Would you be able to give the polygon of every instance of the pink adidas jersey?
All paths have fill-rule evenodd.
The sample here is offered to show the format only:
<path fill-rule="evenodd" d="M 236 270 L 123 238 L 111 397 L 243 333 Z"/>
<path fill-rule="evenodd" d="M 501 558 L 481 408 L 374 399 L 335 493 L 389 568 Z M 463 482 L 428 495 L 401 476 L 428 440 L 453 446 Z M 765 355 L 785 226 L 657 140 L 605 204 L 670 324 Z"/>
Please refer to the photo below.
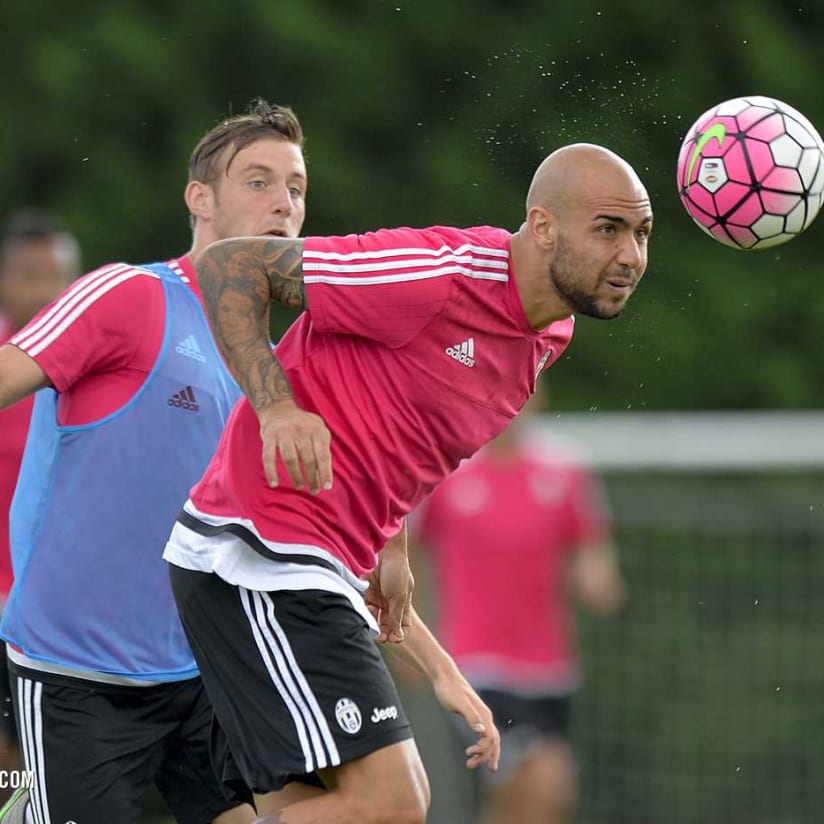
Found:
<path fill-rule="evenodd" d="M 565 573 L 572 553 L 607 537 L 609 526 L 607 510 L 597 482 L 588 471 L 569 456 L 557 454 L 523 444 L 518 452 L 503 458 L 491 450 L 483 450 L 434 491 L 412 518 L 412 532 L 430 553 L 434 566 L 433 582 L 441 641 L 476 686 L 562 693 L 574 688 L 578 678 L 573 615 L 565 589 Z"/>
<path fill-rule="evenodd" d="M 405 228 L 359 235 L 305 238 L 303 269 L 309 306 L 278 343 L 276 353 L 290 380 L 298 404 L 322 416 L 332 433 L 333 489 L 314 496 L 292 489 L 282 462 L 279 467 L 280 487 L 270 489 L 263 473 L 258 421 L 246 398 L 235 407 L 213 461 L 190 495 L 199 512 L 226 520 L 250 519 L 263 539 L 281 544 L 316 546 L 331 552 L 359 576 L 374 567 L 376 553 L 398 529 L 402 519 L 463 460 L 504 429 L 534 390 L 537 373 L 558 359 L 572 338 L 572 317 L 537 332 L 529 325 L 510 270 L 510 233 L 487 226 L 468 230 L 438 227 L 420 230 Z"/>

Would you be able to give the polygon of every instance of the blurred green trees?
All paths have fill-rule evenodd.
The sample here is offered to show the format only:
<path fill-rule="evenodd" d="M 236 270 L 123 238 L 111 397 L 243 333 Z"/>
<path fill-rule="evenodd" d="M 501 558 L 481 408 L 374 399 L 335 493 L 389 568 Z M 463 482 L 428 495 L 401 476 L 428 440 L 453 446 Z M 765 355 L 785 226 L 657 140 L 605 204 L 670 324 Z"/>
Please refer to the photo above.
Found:
<path fill-rule="evenodd" d="M 584 3 L 525 0 L 276 0 L 117 2 L 4 0 L 1 14 L 3 55 L 0 213 L 28 203 L 61 211 L 81 237 L 89 268 L 113 259 L 140 261 L 181 253 L 188 247 L 188 222 L 181 198 L 189 152 L 201 134 L 227 112 L 240 110 L 256 95 L 295 107 L 307 130 L 310 177 L 308 233 L 342 233 L 392 225 L 492 223 L 515 229 L 522 219 L 523 200 L 532 170 L 547 152 L 568 141 L 602 142 L 625 156 L 640 171 L 652 196 L 657 222 L 647 278 L 622 318 L 609 324 L 582 319 L 567 357 L 552 370 L 556 409 L 656 409 L 817 407 L 824 374 L 824 353 L 816 340 L 824 322 L 824 301 L 817 296 L 824 218 L 789 245 L 751 254 L 729 250 L 705 237 L 682 211 L 675 189 L 675 160 L 683 134 L 698 114 L 725 98 L 756 92 L 786 100 L 824 129 L 822 93 L 824 3 L 753 3 L 745 0 L 672 6 L 651 2 Z"/>

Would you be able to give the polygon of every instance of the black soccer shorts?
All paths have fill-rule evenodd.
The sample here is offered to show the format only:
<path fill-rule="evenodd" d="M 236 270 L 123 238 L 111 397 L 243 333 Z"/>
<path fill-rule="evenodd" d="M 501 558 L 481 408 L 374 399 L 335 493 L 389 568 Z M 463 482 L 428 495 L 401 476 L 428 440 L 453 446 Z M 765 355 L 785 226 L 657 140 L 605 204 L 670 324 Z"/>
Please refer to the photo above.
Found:
<path fill-rule="evenodd" d="M 236 784 L 231 790 L 220 781 L 209 757 L 213 714 L 200 678 L 145 687 L 112 685 L 52 675 L 24 668 L 9 662 L 21 748 L 26 768 L 35 772 L 36 782 L 29 792 L 36 821 L 139 824 L 145 794 L 152 780 L 179 824 L 204 824 L 244 801 L 252 801 L 248 788 L 238 793 Z"/>
<path fill-rule="evenodd" d="M 508 778 L 535 744 L 544 741 L 568 742 L 571 704 L 570 695 L 552 696 L 541 695 L 525 696 L 502 690 L 479 689 L 479 695 L 492 711 L 495 722 L 501 733 L 501 758 L 498 773 L 486 773 L 485 777 L 493 784 Z"/>
<path fill-rule="evenodd" d="M 316 783 L 316 771 L 337 766 L 413 736 L 393 681 L 367 624 L 344 596 L 320 590 L 258 592 L 228 584 L 215 575 L 170 566 L 170 575 L 178 608 L 223 734 L 242 778 L 257 793 L 277 790 L 294 780 Z M 222 753 L 213 751 L 214 760 Z"/>
<path fill-rule="evenodd" d="M 571 699 L 569 695 L 554 696 L 542 695 L 529 696 L 503 690 L 480 688 L 479 695 L 492 711 L 496 724 L 503 734 L 521 728 L 535 738 L 553 737 L 568 738 L 570 721 Z"/>

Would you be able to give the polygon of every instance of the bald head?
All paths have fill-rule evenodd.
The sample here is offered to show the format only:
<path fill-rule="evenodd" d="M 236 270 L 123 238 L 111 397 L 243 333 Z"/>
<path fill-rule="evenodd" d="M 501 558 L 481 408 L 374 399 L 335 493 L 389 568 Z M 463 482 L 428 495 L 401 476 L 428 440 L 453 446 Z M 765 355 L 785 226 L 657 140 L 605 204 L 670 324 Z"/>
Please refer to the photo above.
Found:
<path fill-rule="evenodd" d="M 536 170 L 527 194 L 526 207 L 527 211 L 535 207 L 542 207 L 560 215 L 573 203 L 601 196 L 630 201 L 648 200 L 646 190 L 632 167 L 617 154 L 601 146 L 585 143 L 577 143 L 560 148 L 546 157 Z"/>
<path fill-rule="evenodd" d="M 618 316 L 646 270 L 648 261 L 648 242 L 652 229 L 653 216 L 648 194 L 633 168 L 612 151 L 598 145 L 579 143 L 566 146 L 550 154 L 536 170 L 528 192 L 526 218 L 512 238 L 511 247 L 514 274 L 528 319 L 535 329 L 545 328 L 549 323 L 574 313 L 600 318 L 613 318 Z"/>

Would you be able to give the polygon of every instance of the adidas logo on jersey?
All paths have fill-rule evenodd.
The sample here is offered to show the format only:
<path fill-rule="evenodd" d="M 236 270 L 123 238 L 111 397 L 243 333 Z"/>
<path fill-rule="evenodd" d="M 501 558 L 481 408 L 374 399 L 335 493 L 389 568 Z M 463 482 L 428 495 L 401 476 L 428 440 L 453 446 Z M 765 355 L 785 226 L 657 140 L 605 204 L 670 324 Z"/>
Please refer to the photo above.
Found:
<path fill-rule="evenodd" d="M 194 335 L 189 335 L 176 346 L 175 351 L 183 356 L 191 358 L 205 364 L 205 357 L 202 353 Z"/>
<path fill-rule="evenodd" d="M 448 347 L 443 351 L 448 355 L 460 363 L 470 368 L 474 367 L 475 363 L 474 356 L 474 338 L 470 338 L 455 346 Z"/>
<path fill-rule="evenodd" d="M 193 390 L 191 386 L 188 386 L 173 395 L 166 401 L 169 406 L 176 407 L 195 412 L 199 411 L 199 405 L 196 400 Z"/>

